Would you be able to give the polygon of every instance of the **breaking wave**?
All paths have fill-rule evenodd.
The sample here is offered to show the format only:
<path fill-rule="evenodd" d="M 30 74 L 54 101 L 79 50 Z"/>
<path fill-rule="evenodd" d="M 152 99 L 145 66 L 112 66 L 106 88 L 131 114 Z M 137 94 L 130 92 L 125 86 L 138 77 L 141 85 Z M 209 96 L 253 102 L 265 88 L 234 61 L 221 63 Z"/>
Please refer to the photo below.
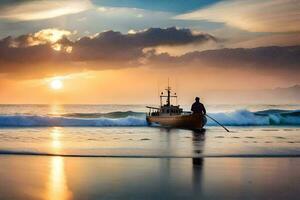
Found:
<path fill-rule="evenodd" d="M 141 118 L 130 116 L 122 118 L 107 118 L 103 117 L 97 118 L 75 118 L 67 117 L 45 116 L 21 115 L 11 115 L 9 116 L 0 116 L 0 127 L 52 127 L 56 126 L 67 127 L 99 127 L 122 126 L 146 126 L 147 124 L 145 118 Z"/>
<path fill-rule="evenodd" d="M 239 110 L 234 112 L 222 113 L 213 113 L 209 115 L 214 118 L 218 121 L 224 125 L 231 126 L 257 126 L 280 125 L 300 125 L 300 110 L 282 110 L 268 109 L 270 110 L 265 110 L 261 111 L 253 112 L 246 110 Z M 207 125 L 216 125 L 216 123 L 210 120 L 208 120 Z"/>
<path fill-rule="evenodd" d="M 0 127 L 51 127 L 55 126 L 68 127 L 98 127 L 131 126 L 147 126 L 146 118 L 146 114 L 141 112 L 136 112 L 130 111 L 124 112 L 101 113 L 70 113 L 59 116 L 43 115 L 26 115 L 22 114 L 10 115 L 0 115 Z M 231 126 L 250 126 L 289 125 L 300 125 L 300 110 L 266 110 L 254 112 L 246 110 L 239 110 L 232 112 L 214 113 L 208 114 L 224 125 Z M 217 124 L 209 119 L 208 118 L 207 126 L 216 126 Z"/>

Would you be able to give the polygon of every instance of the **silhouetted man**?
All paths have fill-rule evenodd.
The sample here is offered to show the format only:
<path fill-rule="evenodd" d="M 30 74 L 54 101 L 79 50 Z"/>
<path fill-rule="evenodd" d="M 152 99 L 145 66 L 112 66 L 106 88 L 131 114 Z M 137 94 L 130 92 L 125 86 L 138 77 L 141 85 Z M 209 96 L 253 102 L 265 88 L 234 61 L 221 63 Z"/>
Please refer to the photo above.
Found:
<path fill-rule="evenodd" d="M 201 102 L 200 104 L 200 99 L 201 98 L 197 97 L 196 96 L 195 101 L 192 106 L 191 109 L 193 112 L 193 114 L 199 114 L 206 115 L 206 110 L 203 104 Z"/>

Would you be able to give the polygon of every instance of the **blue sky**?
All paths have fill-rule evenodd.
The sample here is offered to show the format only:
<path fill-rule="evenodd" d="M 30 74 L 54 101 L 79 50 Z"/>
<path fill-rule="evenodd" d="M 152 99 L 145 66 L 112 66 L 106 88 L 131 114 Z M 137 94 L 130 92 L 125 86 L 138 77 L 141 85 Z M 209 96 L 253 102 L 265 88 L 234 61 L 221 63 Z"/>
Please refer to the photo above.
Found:
<path fill-rule="evenodd" d="M 41 29 L 50 28 L 54 28 L 67 29 L 72 31 L 76 31 L 80 35 L 94 34 L 106 30 L 113 30 L 120 31 L 125 33 L 132 29 L 137 30 L 142 30 L 151 27 L 171 27 L 171 26 L 192 28 L 200 31 L 210 31 L 223 27 L 223 23 L 215 22 L 210 22 L 206 20 L 198 20 L 200 21 L 175 19 L 173 18 L 177 15 L 182 14 L 206 7 L 220 1 L 216 0 L 179 0 L 175 1 L 167 0 L 154 0 L 150 1 L 132 0 L 103 0 L 63 1 L 68 3 L 62 3 L 58 0 L 50 1 L 31 1 L 6 1 L 0 2 L 0 26 L 1 30 L 0 37 L 4 37 L 9 35 L 16 36 L 21 34 L 25 34 L 29 32 L 35 32 Z M 58 10 L 71 7 L 74 7 L 74 12 L 67 12 L 52 16 L 49 15 L 48 11 L 54 13 Z M 31 13 L 37 14 L 31 17 Z"/>
<path fill-rule="evenodd" d="M 93 3 L 100 6 L 124 7 L 138 8 L 150 10 L 165 11 L 170 12 L 181 13 L 197 9 L 214 4 L 215 3 L 221 1 L 219 0 L 93 0 Z"/>
<path fill-rule="evenodd" d="M 175 27 L 184 28 L 188 28 L 195 32 L 203 32 L 211 34 L 227 42 L 227 46 L 231 46 L 248 47 L 276 45 L 290 45 L 299 43 L 300 21 L 299 17 L 300 7 L 300 1 L 290 0 L 277 1 L 267 0 L 263 1 L 259 0 L 245 0 L 241 1 L 231 0 L 153 0 L 72 0 L 46 0 L 40 1 L 4 0 L 0 2 L 0 38 L 11 36 L 16 36 L 29 33 L 33 33 L 43 29 L 52 28 L 62 29 L 70 31 L 74 33 L 72 37 L 90 36 L 105 31 L 110 30 L 119 31 L 123 33 L 135 31 L 139 31 L 153 27 L 160 28 Z"/>

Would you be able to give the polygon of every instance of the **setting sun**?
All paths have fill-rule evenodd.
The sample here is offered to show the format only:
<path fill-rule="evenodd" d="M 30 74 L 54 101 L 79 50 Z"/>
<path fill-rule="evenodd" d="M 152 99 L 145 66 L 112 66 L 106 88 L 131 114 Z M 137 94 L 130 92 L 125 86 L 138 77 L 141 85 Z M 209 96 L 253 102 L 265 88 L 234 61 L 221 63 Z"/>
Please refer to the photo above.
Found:
<path fill-rule="evenodd" d="M 57 90 L 61 89 L 63 86 L 63 84 L 61 80 L 57 79 L 53 80 L 52 79 L 50 86 L 52 89 Z"/>

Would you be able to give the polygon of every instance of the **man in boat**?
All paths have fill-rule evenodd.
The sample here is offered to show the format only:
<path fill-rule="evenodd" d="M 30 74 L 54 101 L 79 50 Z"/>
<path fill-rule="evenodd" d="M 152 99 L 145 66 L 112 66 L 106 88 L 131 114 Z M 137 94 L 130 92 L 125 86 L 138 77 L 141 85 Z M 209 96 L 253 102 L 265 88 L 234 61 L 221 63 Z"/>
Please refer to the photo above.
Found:
<path fill-rule="evenodd" d="M 192 110 L 193 114 L 197 114 L 206 115 L 206 110 L 203 104 L 201 102 L 200 104 L 200 99 L 201 98 L 197 97 L 196 96 L 195 101 L 192 106 L 191 108 L 191 112 Z"/>

